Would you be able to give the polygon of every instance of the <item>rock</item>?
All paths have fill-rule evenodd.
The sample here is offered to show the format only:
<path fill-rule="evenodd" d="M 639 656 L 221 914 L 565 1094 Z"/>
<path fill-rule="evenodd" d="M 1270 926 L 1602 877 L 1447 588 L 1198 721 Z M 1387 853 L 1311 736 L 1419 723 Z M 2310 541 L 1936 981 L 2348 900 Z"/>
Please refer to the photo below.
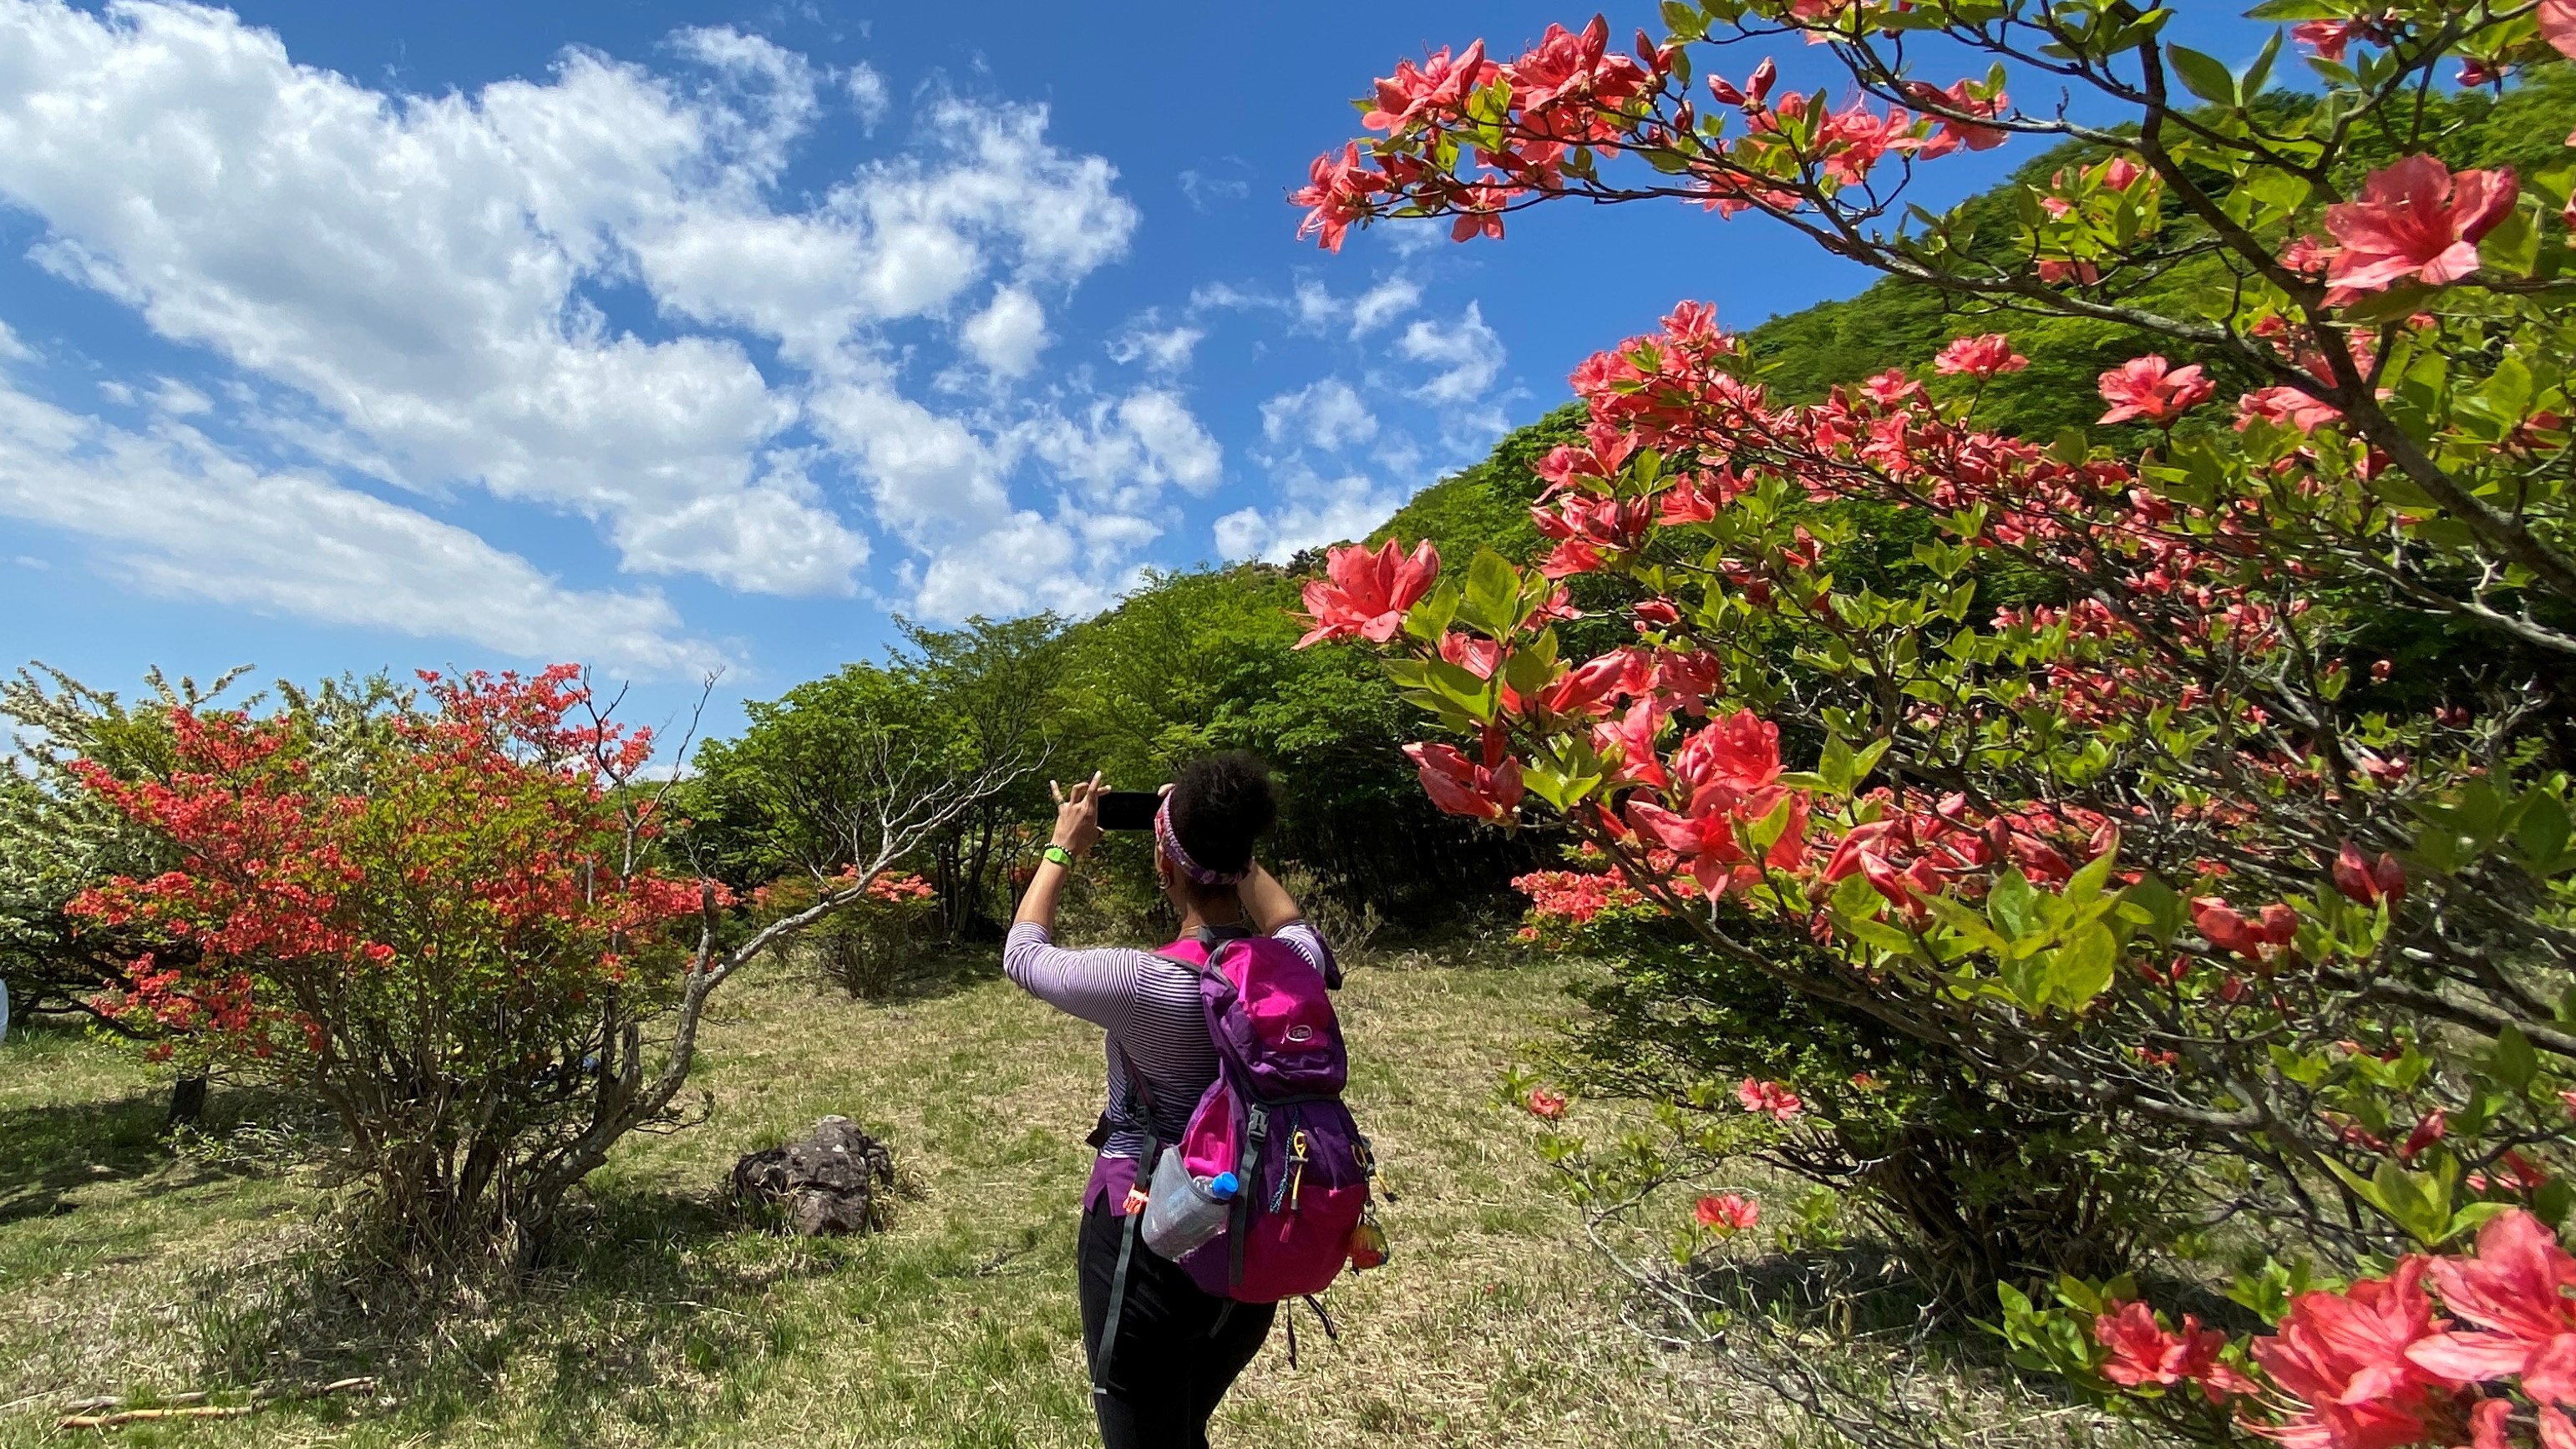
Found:
<path fill-rule="evenodd" d="M 780 1210 L 787 1228 L 804 1236 L 865 1232 L 884 1225 L 887 1195 L 895 1181 L 890 1150 L 846 1118 L 836 1115 L 822 1119 L 808 1139 L 742 1156 L 732 1174 L 734 1199 L 741 1206 L 770 1205 Z"/>

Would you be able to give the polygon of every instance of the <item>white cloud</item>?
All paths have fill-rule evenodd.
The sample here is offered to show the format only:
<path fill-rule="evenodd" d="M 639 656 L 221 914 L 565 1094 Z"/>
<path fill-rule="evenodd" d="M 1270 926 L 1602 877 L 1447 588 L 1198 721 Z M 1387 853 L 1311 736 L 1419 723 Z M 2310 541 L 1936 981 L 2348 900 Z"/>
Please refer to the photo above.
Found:
<path fill-rule="evenodd" d="M 151 395 L 153 406 L 164 413 L 181 417 L 194 416 L 212 411 L 214 404 L 204 393 L 177 379 L 165 377 L 158 379 Z"/>
<path fill-rule="evenodd" d="M 1286 296 L 1258 288 L 1222 282 L 1203 284 L 1192 291 L 1191 310 L 1271 311 L 1285 315 L 1298 331 L 1322 332 L 1346 328 L 1349 337 L 1357 338 L 1418 306 L 1422 294 L 1419 285 L 1401 276 L 1386 278 L 1357 296 L 1338 296 L 1317 279 L 1300 279 Z"/>
<path fill-rule="evenodd" d="M 1482 319 L 1479 305 L 1471 301 L 1453 325 L 1445 327 L 1429 318 L 1414 321 L 1399 338 L 1395 350 L 1407 360 L 1435 365 L 1441 369 L 1414 393 L 1425 401 L 1452 407 L 1473 403 L 1489 390 L 1500 373 L 1506 356 L 1499 336 Z"/>
<path fill-rule="evenodd" d="M 974 540 L 973 547 L 941 555 L 925 569 L 917 594 L 919 608 L 936 618 L 959 619 L 975 615 L 1011 615 L 1044 608 L 1076 616 L 1103 608 L 1134 581 L 1133 569 L 1107 579 L 1100 576 L 1095 562 L 1087 567 L 1083 547 L 1071 528 L 1024 510 Z"/>
<path fill-rule="evenodd" d="M 1151 372 L 1176 373 L 1187 369 L 1197 345 L 1206 335 L 1199 327 L 1183 325 L 1166 328 L 1159 327 L 1159 314 L 1150 309 L 1105 345 L 1112 360 L 1122 364 L 1143 363 Z"/>
<path fill-rule="evenodd" d="M 995 375 L 1013 379 L 1033 370 L 1040 352 L 1053 340 L 1046 331 L 1044 310 L 1036 298 L 1022 288 L 1007 285 L 997 291 L 991 304 L 961 327 L 960 336 L 964 348 Z"/>
<path fill-rule="evenodd" d="M 1030 449 L 1065 479 L 1080 484 L 1088 501 L 1124 510 L 1150 508 L 1164 485 L 1175 484 L 1194 495 L 1210 491 L 1222 478 L 1222 450 L 1176 393 L 1145 388 L 1116 403 L 1096 402 L 1082 420 L 1054 417 L 1028 426 L 1021 433 Z"/>
<path fill-rule="evenodd" d="M 1403 505 L 1404 496 L 1366 476 L 1354 474 L 1328 480 L 1301 469 L 1289 469 L 1283 474 L 1283 502 L 1269 511 L 1246 507 L 1215 520 L 1212 539 L 1220 556 L 1230 560 L 1254 558 L 1283 563 L 1301 549 L 1365 537 Z"/>
<path fill-rule="evenodd" d="M 863 60 L 853 64 L 843 76 L 843 83 L 854 110 L 859 116 L 866 131 L 871 135 L 890 110 L 891 100 L 889 87 L 882 75 Z"/>
<path fill-rule="evenodd" d="M 1368 441 L 1378 433 L 1378 420 L 1356 392 L 1338 378 L 1327 378 L 1305 388 L 1271 398 L 1261 406 L 1264 435 L 1272 443 L 1293 447 L 1309 445 L 1328 450 Z"/>
<path fill-rule="evenodd" d="M 1240 201 L 1250 196 L 1250 182 L 1240 176 L 1214 176 L 1194 168 L 1184 170 L 1177 176 L 1177 183 L 1188 199 L 1193 209 L 1202 212 L 1210 210 L 1210 201 Z"/>
<path fill-rule="evenodd" d="M 150 592 L 417 636 L 457 638 L 528 660 L 579 658 L 639 674 L 686 677 L 723 664 L 721 651 L 681 633 L 679 617 L 658 593 L 572 590 L 464 530 L 305 472 L 264 472 L 227 453 L 187 426 L 168 422 L 151 434 L 128 432 L 0 387 L 0 514 L 86 536 L 104 546 L 108 571 Z"/>
<path fill-rule="evenodd" d="M 34 361 L 37 356 L 34 350 L 25 344 L 4 322 L 0 322 L 0 361 Z"/>
<path fill-rule="evenodd" d="M 1350 304 L 1351 334 L 1356 338 L 1390 321 L 1418 305 L 1422 294 L 1418 285 L 1402 277 L 1393 277 L 1379 283 Z"/>
<path fill-rule="evenodd" d="M 681 30 L 667 44 L 680 68 L 662 73 L 573 49 L 546 76 L 436 96 L 391 95 L 292 61 L 280 39 L 219 10 L 133 0 L 90 13 L 57 0 L 0 0 L 0 196 L 42 219 L 39 264 L 135 308 L 162 337 L 207 349 L 265 385 L 242 424 L 328 465 L 432 491 L 462 485 L 593 521 L 630 572 L 700 574 L 737 590 L 846 595 L 870 553 L 866 538 L 835 510 L 827 469 L 854 472 L 886 529 L 932 557 L 1019 513 L 1009 495 L 1012 418 L 943 416 L 903 397 L 882 325 L 920 317 L 954 319 L 961 300 L 999 279 L 992 304 L 958 328 L 960 346 L 997 372 L 1026 371 L 1047 339 L 1031 286 L 1072 283 L 1125 251 L 1138 219 L 1107 162 L 1050 145 L 1045 107 L 947 97 L 925 107 L 914 149 L 874 159 L 793 206 L 774 195 L 793 149 L 823 116 L 822 87 L 835 81 L 869 125 L 891 109 L 887 82 L 863 63 L 832 76 L 769 40 L 724 27 Z M 1211 485 L 1220 467 L 1213 439 L 1129 399 L 1115 413 L 1146 474 L 1190 488 Z M 638 283 L 678 334 L 648 340 L 613 328 L 588 289 Z M 766 379 L 741 341 L 688 323 L 773 337 L 793 376 Z M 802 425 L 828 446 L 788 467 L 774 462 Z M 1185 362 L 1189 345 L 1168 340 L 1148 356 Z"/>

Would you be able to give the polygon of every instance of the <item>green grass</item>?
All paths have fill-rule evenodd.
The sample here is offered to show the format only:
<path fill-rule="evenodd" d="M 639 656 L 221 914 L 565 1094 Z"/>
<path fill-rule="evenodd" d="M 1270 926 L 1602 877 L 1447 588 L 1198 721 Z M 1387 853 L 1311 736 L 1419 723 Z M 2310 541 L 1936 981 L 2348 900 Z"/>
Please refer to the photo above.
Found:
<path fill-rule="evenodd" d="M 1025 997 L 985 967 L 902 1002 L 860 1004 L 777 965 L 728 989 L 703 1062 L 704 1123 L 627 1143 L 588 1187 L 583 1225 L 521 1293 L 390 1323 L 328 1252 L 329 1190 L 300 1168 L 274 1103 L 218 1088 L 202 1141 L 174 1146 L 162 1133 L 163 1093 L 128 1050 L 58 1030 L 26 1031 L 0 1049 L 0 1447 L 60 1442 L 52 1421 L 66 1399 L 378 1375 L 375 1398 L 278 1404 L 244 1420 L 130 1425 L 124 1444 L 1077 1445 L 1092 1442 L 1072 1275 L 1075 1211 L 1102 1068 L 1099 1034 Z M 1396 1262 L 1332 1293 L 1340 1343 L 1303 1331 L 1293 1372 L 1277 1335 L 1220 1415 L 1219 1442 L 1262 1446 L 1786 1443 L 1779 1410 L 1622 1326 L 1619 1297 L 1530 1147 L 1535 1124 L 1491 1099 L 1518 1046 L 1566 1010 L 1564 963 L 1439 968 L 1418 961 L 1357 971 L 1342 1003 L 1356 1058 L 1352 1095 L 1401 1199 L 1386 1210 Z M 721 1201 L 733 1156 L 798 1134 L 837 1111 L 892 1142 L 907 1192 L 884 1234 L 818 1242 L 776 1237 L 739 1223 Z"/>

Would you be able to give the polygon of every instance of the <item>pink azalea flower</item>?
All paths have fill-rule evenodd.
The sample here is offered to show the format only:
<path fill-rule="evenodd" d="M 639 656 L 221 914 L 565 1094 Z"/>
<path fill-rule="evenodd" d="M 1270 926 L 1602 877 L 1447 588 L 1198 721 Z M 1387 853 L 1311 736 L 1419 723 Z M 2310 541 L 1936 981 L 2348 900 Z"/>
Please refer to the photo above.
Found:
<path fill-rule="evenodd" d="M 1329 152 L 1316 158 L 1310 167 L 1310 184 L 1291 195 L 1292 204 L 1310 208 L 1300 226 L 1298 236 L 1319 235 L 1319 246 L 1338 253 L 1349 225 L 1370 215 L 1371 195 L 1386 188 L 1388 179 L 1362 159 L 1355 141 L 1338 158 Z"/>
<path fill-rule="evenodd" d="M 2362 1279 L 2341 1293 L 2317 1291 L 2296 1295 L 2273 1336 L 2255 1340 L 2251 1354 L 2280 1388 L 2303 1404 L 2299 1412 L 2267 1433 L 2282 1443 L 2346 1449 L 2391 1449 L 2428 1442 L 2434 1390 L 2448 1390 L 2457 1380 L 2446 1372 L 2414 1361 L 2413 1349 L 2436 1337 L 2433 1305 L 2420 1284 L 2429 1260 L 2409 1255 L 2388 1279 Z"/>
<path fill-rule="evenodd" d="M 1567 1100 L 1562 1094 L 1543 1088 L 1532 1090 L 1528 1095 L 1526 1105 L 1532 1114 L 1551 1121 L 1562 1118 L 1567 1106 Z"/>
<path fill-rule="evenodd" d="M 2213 1403 L 2230 1394 L 2247 1392 L 2255 1387 L 2252 1381 L 2216 1360 L 2227 1339 L 2222 1330 L 2201 1328 L 2196 1315 L 2185 1315 L 2179 1330 L 2164 1329 L 2147 1303 L 2114 1301 L 2094 1320 L 2093 1337 L 2111 1353 L 2100 1369 L 2105 1379 L 2129 1389 L 2145 1384 L 2171 1386 L 2185 1382 L 2198 1382 Z"/>
<path fill-rule="evenodd" d="M 1700 1197 L 1695 1204 L 1695 1218 L 1701 1226 L 1724 1233 L 1731 1233 L 1752 1228 L 1758 1223 L 1761 1209 L 1758 1199 L 1731 1192 Z"/>
<path fill-rule="evenodd" d="M 2021 371 L 2028 366 L 2028 358 L 2013 351 L 2007 335 L 1990 333 L 1975 337 L 1962 337 L 1951 342 L 1935 359 L 1935 370 L 1944 375 L 1968 375 L 1983 379 L 2007 372 Z"/>
<path fill-rule="evenodd" d="M 2197 364 L 2173 369 L 2164 357 L 2150 354 L 2100 374 L 2099 394 L 2113 406 L 2098 421 L 2108 424 L 2139 418 L 2165 425 L 2212 395 L 2214 387 Z"/>
<path fill-rule="evenodd" d="M 1737 1094 L 1739 1101 L 1748 1112 L 1769 1115 L 1776 1121 L 1787 1123 L 1803 1109 L 1803 1100 L 1792 1090 L 1782 1084 L 1749 1077 L 1739 1086 Z"/>
<path fill-rule="evenodd" d="M 2340 245 L 2327 277 L 2339 302 L 2411 278 L 2439 286 L 2472 274 L 2480 264 L 2476 242 L 2506 217 L 2518 195 L 2518 181 L 2510 168 L 2453 173 L 2436 157 L 2416 154 L 2369 176 L 2359 200 L 2330 206 L 2326 213 L 2326 229 Z"/>
<path fill-rule="evenodd" d="M 2563 55 L 2576 59 L 2576 0 L 2541 0 L 2536 13 L 2542 36 Z"/>
<path fill-rule="evenodd" d="M 2535 1403 L 2576 1404 L 2576 1305 L 2565 1294 L 2576 1285 L 2576 1261 L 2560 1246 L 2553 1232 L 2530 1214 L 2516 1208 L 2497 1216 L 2480 1229 L 2474 1258 L 2437 1259 L 2430 1266 L 2446 1307 L 2477 1328 L 2427 1335 L 2407 1345 L 2405 1357 L 2414 1369 L 2452 1381 L 2481 1382 L 2512 1377 Z"/>
<path fill-rule="evenodd" d="M 2339 410 L 2293 387 L 2273 386 L 2246 394 L 2240 400 L 2237 427 L 2241 431 L 2249 421 L 2258 420 L 2293 427 L 2303 433 L 2311 432 L 2317 427 L 2341 418 Z"/>
<path fill-rule="evenodd" d="M 1298 641 L 1298 649 L 1326 639 L 1364 638 L 1374 643 L 1385 643 L 1400 630 L 1404 614 L 1426 593 L 1439 572 L 1440 560 L 1432 543 L 1424 539 L 1408 557 L 1392 537 L 1374 552 L 1356 544 L 1335 549 L 1328 555 L 1326 578 L 1305 583 L 1302 602 L 1317 626 Z"/>
<path fill-rule="evenodd" d="M 1436 806 L 1445 812 L 1489 820 L 1506 820 L 1514 814 L 1525 793 L 1519 762 L 1503 754 L 1498 738 L 1488 737 L 1482 764 L 1447 743 L 1416 742 L 1403 747 L 1403 752 L 1416 763 L 1419 779 Z"/>

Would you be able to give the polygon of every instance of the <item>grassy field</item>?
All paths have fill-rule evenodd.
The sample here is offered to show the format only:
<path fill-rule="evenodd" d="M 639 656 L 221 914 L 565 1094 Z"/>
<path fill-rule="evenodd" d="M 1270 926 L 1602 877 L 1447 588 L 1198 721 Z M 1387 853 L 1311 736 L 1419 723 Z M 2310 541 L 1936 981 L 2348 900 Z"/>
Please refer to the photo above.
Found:
<path fill-rule="evenodd" d="M 25 1031 L 0 1047 L 0 1446 L 62 1442 L 53 1420 L 66 1400 L 374 1374 L 381 1390 L 365 1399 L 283 1403 L 222 1424 L 139 1424 L 116 1431 L 129 1444 L 556 1444 L 1079 1445 L 1092 1441 L 1071 1268 L 1076 1204 L 1102 1066 L 1098 1033 L 1032 1002 L 985 964 L 886 1004 L 860 1003 L 776 963 L 731 988 L 703 1066 L 707 1121 L 672 1135 L 631 1141 L 589 1187 L 589 1220 L 564 1256 L 524 1292 L 390 1330 L 320 1250 L 328 1195 L 293 1167 L 268 1103 L 218 1089 L 204 1140 L 175 1146 L 160 1134 L 164 1097 L 129 1054 L 68 1032 Z M 1402 1200 L 1386 1212 L 1397 1260 L 1331 1295 L 1341 1342 L 1301 1332 L 1300 1367 L 1290 1370 L 1277 1335 L 1222 1412 L 1216 1438 L 1230 1445 L 1784 1445 L 1808 1439 L 1762 1399 L 1620 1325 L 1621 1302 L 1531 1150 L 1532 1123 L 1491 1100 L 1514 1049 L 1567 1009 L 1562 962 L 1459 967 L 1400 957 L 1355 973 L 1342 1005 L 1355 1048 L 1352 1094 Z M 777 1238 L 736 1221 L 721 1196 L 735 1154 L 801 1134 L 829 1112 L 851 1116 L 892 1142 L 908 1190 L 887 1233 L 825 1242 Z"/>

